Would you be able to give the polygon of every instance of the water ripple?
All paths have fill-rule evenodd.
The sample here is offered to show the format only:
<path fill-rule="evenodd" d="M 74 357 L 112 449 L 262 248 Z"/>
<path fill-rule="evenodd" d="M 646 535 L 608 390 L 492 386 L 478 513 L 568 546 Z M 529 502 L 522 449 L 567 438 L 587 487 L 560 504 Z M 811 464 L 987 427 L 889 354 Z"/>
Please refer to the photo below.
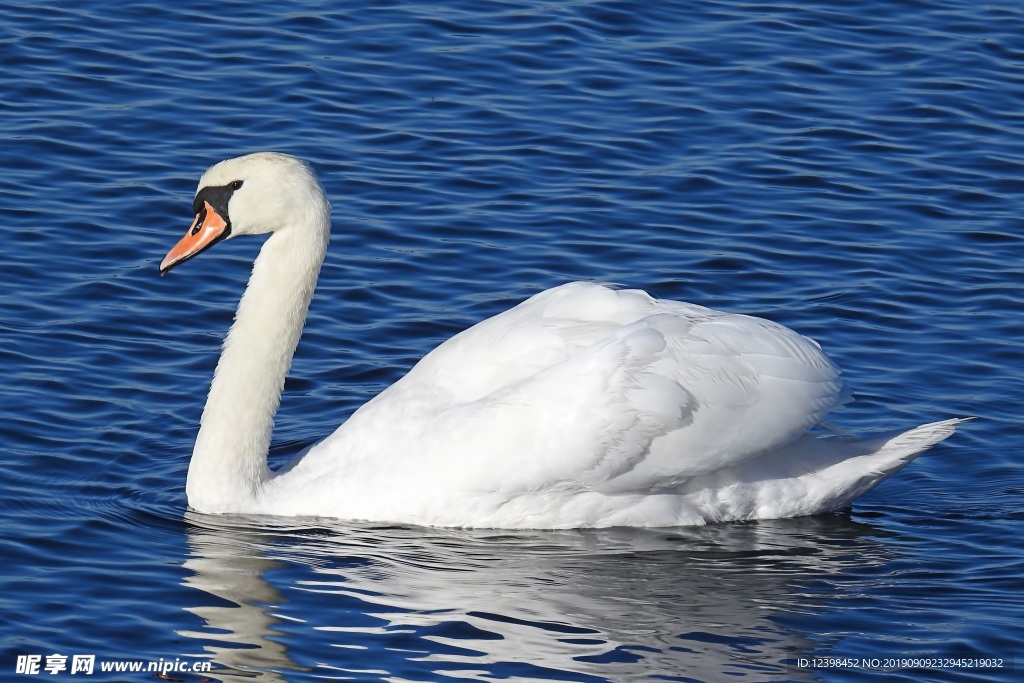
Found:
<path fill-rule="evenodd" d="M 670 680 L 816 680 L 786 664 L 794 654 L 1013 653 L 1022 593 L 1020 426 L 1023 378 L 1024 148 L 1024 11 L 1013 2 L 807 3 L 790 6 L 710 2 L 390 3 L 331 8 L 301 0 L 270 6 L 239 2 L 4 4 L 0 202 L 7 242 L 0 254 L 4 432 L 5 610 L 20 617 L 0 665 L 13 668 L 16 654 L 93 652 L 104 658 L 209 656 L 227 677 L 239 672 L 266 680 L 496 678 L 596 681 L 658 676 Z M 219 344 L 259 244 L 233 240 L 167 278 L 156 277 L 156 263 L 186 228 L 197 176 L 211 161 L 260 148 L 289 151 L 312 160 L 333 203 L 333 241 L 282 403 L 270 460 L 277 464 L 322 437 L 440 341 L 539 290 L 572 278 L 644 287 L 659 296 L 767 316 L 816 338 L 845 371 L 859 398 L 834 419 L 852 430 L 893 428 L 957 414 L 980 418 L 843 515 L 821 519 L 642 533 L 493 534 L 364 527 L 319 520 L 218 519 L 182 513 L 188 456 Z M 920 672 L 895 672 L 895 680 L 921 680 Z"/>

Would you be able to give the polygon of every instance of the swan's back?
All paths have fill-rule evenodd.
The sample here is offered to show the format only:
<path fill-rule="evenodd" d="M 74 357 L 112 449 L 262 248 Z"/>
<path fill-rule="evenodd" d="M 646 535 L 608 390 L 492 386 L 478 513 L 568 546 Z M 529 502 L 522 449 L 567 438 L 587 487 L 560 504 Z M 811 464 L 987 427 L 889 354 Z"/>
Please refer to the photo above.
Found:
<path fill-rule="evenodd" d="M 337 505 L 345 509 L 354 498 L 369 517 L 410 505 L 422 511 L 394 510 L 390 520 L 423 514 L 423 522 L 490 526 L 575 526 L 560 520 L 585 498 L 598 516 L 595 496 L 606 500 L 669 494 L 701 477 L 736 468 L 793 443 L 847 398 L 839 372 L 814 342 L 774 323 L 747 316 L 722 313 L 693 305 L 655 300 L 640 290 L 615 290 L 591 283 L 571 283 L 542 293 L 453 337 L 425 357 L 403 378 L 360 409 L 330 437 L 316 447 L 289 474 L 293 486 L 314 491 L 337 486 Z M 526 495 L 535 497 L 547 492 L 559 511 L 531 511 L 532 518 L 515 525 L 483 514 Z M 441 515 L 426 512 L 432 506 L 448 510 Z M 458 512 L 459 505 L 476 505 L 472 511 Z"/>
<path fill-rule="evenodd" d="M 550 415 L 568 431 L 567 415 L 590 416 L 609 425 L 599 433 L 604 440 L 626 436 L 627 426 L 649 432 L 652 442 L 643 455 L 640 472 L 655 468 L 659 477 L 670 472 L 684 477 L 716 470 L 792 441 L 845 400 L 839 369 L 827 359 L 816 343 L 772 322 L 747 316 L 723 313 L 690 304 L 656 300 L 640 290 L 614 290 L 597 284 L 578 282 L 548 290 L 459 334 L 425 357 L 408 375 L 379 397 L 393 401 L 392 392 L 411 396 L 424 389 L 435 395 L 429 409 L 445 412 L 458 408 L 471 412 L 510 395 L 528 395 L 540 404 L 534 410 Z M 654 483 L 637 481 L 639 488 Z"/>

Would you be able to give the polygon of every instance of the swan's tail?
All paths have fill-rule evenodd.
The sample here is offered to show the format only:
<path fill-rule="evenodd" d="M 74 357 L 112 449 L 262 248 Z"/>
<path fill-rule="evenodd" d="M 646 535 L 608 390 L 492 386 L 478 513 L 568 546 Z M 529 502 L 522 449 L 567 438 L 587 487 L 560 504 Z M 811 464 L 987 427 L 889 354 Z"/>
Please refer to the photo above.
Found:
<path fill-rule="evenodd" d="M 832 511 L 846 507 L 856 499 L 899 471 L 923 452 L 952 435 L 958 425 L 973 418 L 956 418 L 927 424 L 903 432 L 883 435 L 848 444 L 858 454 L 806 476 L 817 479 L 836 492 L 831 500 L 823 499 L 824 511 Z"/>
<path fill-rule="evenodd" d="M 842 509 L 911 462 L 919 454 L 952 435 L 958 425 L 973 418 L 956 418 L 923 425 L 907 431 L 874 436 L 864 440 L 822 438 L 806 435 L 793 444 L 732 469 L 727 476 L 736 482 L 711 494 L 709 484 L 720 486 L 725 482 L 694 481 L 690 483 L 690 500 L 699 500 L 706 521 L 783 518 L 819 514 Z"/>
<path fill-rule="evenodd" d="M 877 455 L 890 454 L 894 457 L 906 457 L 905 464 L 918 454 L 951 436 L 955 431 L 957 426 L 975 418 L 955 418 L 942 421 L 926 424 L 904 432 L 892 433 L 859 442 L 861 446 L 874 446 L 870 453 Z"/>

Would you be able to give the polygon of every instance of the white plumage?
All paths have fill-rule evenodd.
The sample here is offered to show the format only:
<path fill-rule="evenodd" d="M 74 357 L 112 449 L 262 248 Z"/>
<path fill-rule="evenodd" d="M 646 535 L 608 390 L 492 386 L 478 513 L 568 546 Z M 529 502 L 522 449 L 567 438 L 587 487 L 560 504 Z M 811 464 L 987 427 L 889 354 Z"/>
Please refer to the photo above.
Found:
<path fill-rule="evenodd" d="M 307 515 L 446 526 L 558 528 L 605 526 L 665 526 L 814 514 L 841 508 L 912 460 L 915 455 L 952 434 L 959 420 L 949 420 L 861 442 L 806 434 L 848 398 L 839 372 L 814 342 L 772 322 L 681 303 L 655 300 L 645 293 L 578 282 L 548 290 L 451 338 L 425 357 L 407 375 L 358 410 L 338 430 L 276 474 L 265 467 L 274 414 L 326 247 L 330 216 L 321 188 L 305 164 L 285 155 L 262 153 L 219 163 L 204 175 L 199 189 L 238 186 L 222 209 L 209 205 L 230 227 L 228 235 L 273 231 L 258 258 L 216 372 L 189 473 L 189 504 L 198 511 Z M 163 272 L 210 246 L 188 243 L 192 230 L 161 264 Z"/>

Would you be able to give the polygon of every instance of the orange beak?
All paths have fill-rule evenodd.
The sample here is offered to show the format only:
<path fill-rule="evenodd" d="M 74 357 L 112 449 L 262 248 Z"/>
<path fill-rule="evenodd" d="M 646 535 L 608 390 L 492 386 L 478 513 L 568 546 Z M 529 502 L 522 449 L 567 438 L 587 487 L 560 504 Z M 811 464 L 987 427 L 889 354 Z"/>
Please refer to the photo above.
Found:
<path fill-rule="evenodd" d="M 174 267 L 199 254 L 230 235 L 230 226 L 208 202 L 204 202 L 204 206 L 196 216 L 195 219 L 183 238 L 169 251 L 159 266 L 160 275 L 164 274 Z"/>

